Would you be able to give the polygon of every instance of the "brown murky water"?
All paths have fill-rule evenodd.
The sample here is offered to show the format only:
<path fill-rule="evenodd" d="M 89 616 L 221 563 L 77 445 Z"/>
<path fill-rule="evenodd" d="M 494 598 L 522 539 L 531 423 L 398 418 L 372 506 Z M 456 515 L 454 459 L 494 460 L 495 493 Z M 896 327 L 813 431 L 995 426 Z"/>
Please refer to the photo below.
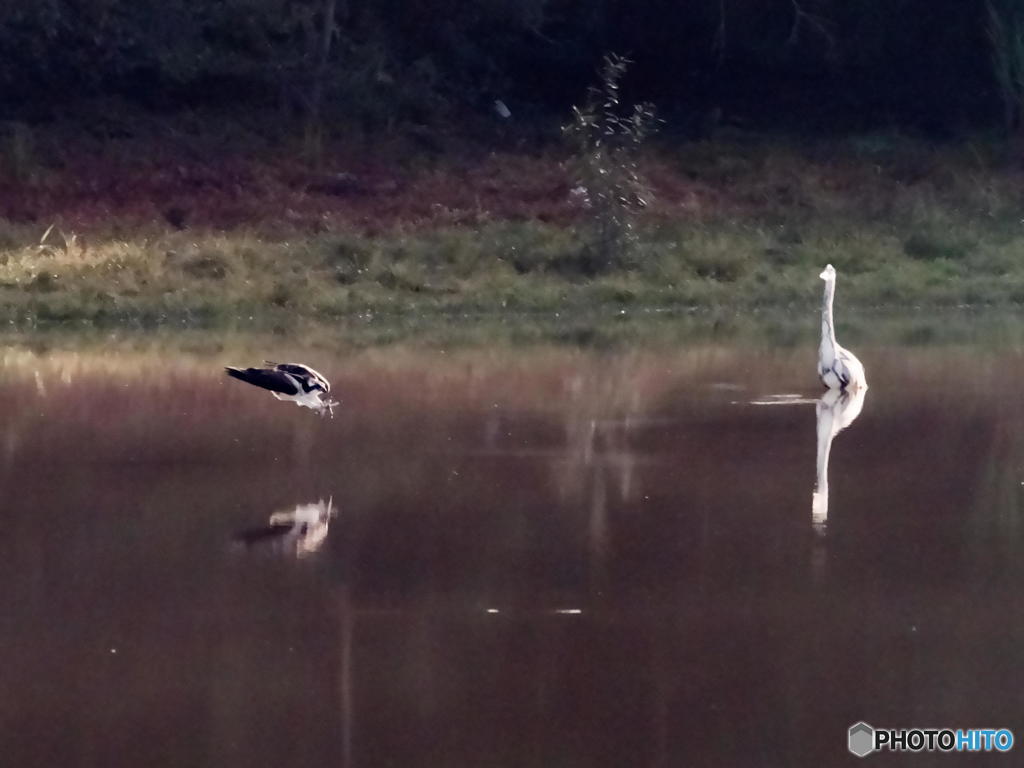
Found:
<path fill-rule="evenodd" d="M 307 360 L 331 378 L 343 405 L 332 422 L 221 376 L 219 365 L 257 362 L 260 357 L 7 351 L 0 356 L 0 474 L 4 486 L 0 629 L 0 765 L 20 766 L 816 766 L 847 764 L 846 728 L 860 719 L 882 726 L 1022 727 L 1024 653 L 1024 409 L 1019 394 L 1024 358 L 1009 350 L 858 348 L 872 384 L 863 401 L 815 404 L 814 350 L 700 346 L 671 352 L 603 353 L 553 349 L 506 351 L 381 350 Z M 258 535 L 271 516 L 322 500 L 338 514 L 280 536 Z M 874 756 L 874 764 L 945 764 L 956 757 Z"/>

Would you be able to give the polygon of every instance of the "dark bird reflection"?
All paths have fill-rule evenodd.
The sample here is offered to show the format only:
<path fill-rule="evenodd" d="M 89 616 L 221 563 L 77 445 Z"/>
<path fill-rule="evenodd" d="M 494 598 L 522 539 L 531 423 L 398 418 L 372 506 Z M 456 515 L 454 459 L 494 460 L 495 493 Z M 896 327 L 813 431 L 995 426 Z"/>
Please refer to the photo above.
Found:
<path fill-rule="evenodd" d="M 832 442 L 836 435 L 851 424 L 860 414 L 865 400 L 867 388 L 863 387 L 853 390 L 830 389 L 816 402 L 817 431 L 817 470 L 815 488 L 812 498 L 812 525 L 819 534 L 825 535 L 827 527 L 829 499 L 828 478 L 828 465 Z"/>
<path fill-rule="evenodd" d="M 327 536 L 330 519 L 338 514 L 330 498 L 326 503 L 321 499 L 315 503 L 296 505 L 294 509 L 275 512 L 270 515 L 267 525 L 238 531 L 233 538 L 235 543 L 248 549 L 269 550 L 280 554 L 304 557 L 319 550 Z"/>

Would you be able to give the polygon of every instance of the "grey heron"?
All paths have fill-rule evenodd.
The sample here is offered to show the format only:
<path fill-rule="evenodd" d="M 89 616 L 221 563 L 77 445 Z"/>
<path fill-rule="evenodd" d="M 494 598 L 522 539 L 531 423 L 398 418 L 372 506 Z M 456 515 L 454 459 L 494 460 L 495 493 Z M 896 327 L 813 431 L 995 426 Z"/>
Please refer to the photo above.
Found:
<path fill-rule="evenodd" d="M 836 271 L 832 265 L 828 264 L 819 276 L 825 283 L 823 297 L 821 323 L 821 340 L 819 350 L 818 374 L 824 385 L 830 389 L 854 390 L 867 387 L 865 372 L 862 364 L 853 353 L 837 344 L 834 327 L 833 308 L 836 279 Z"/>

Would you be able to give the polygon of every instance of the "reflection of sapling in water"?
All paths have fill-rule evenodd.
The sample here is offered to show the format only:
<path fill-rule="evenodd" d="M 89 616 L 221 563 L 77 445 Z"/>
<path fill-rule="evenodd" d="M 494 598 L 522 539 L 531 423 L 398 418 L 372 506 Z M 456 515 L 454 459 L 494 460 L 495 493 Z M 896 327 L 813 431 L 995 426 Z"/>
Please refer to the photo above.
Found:
<path fill-rule="evenodd" d="M 817 428 L 817 475 L 815 489 L 812 498 L 812 524 L 817 532 L 825 534 L 828 515 L 828 465 L 832 441 L 838 433 L 850 425 L 859 415 L 863 407 L 867 388 L 862 387 L 851 390 L 829 389 L 816 404 Z"/>
<path fill-rule="evenodd" d="M 257 547 L 265 547 L 301 557 L 312 553 L 318 550 L 327 536 L 330 519 L 338 514 L 331 498 L 325 503 L 322 499 L 316 503 L 300 505 L 291 510 L 275 512 L 271 514 L 267 526 L 239 531 L 234 538 L 235 542 L 248 548 Z"/>

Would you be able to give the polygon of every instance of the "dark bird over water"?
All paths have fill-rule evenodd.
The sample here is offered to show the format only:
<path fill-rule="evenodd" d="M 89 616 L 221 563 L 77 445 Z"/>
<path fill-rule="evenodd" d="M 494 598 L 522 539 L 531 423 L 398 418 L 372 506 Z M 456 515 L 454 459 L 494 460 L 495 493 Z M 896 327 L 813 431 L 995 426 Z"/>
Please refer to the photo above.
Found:
<path fill-rule="evenodd" d="M 326 412 L 333 414 L 333 407 L 339 403 L 323 397 L 330 392 L 330 383 L 319 373 L 307 365 L 291 363 L 276 364 L 270 361 L 264 361 L 268 368 L 239 368 L 230 366 L 224 367 L 227 375 L 253 385 L 270 391 L 276 399 L 291 401 L 297 405 L 315 410 L 322 416 Z"/>

